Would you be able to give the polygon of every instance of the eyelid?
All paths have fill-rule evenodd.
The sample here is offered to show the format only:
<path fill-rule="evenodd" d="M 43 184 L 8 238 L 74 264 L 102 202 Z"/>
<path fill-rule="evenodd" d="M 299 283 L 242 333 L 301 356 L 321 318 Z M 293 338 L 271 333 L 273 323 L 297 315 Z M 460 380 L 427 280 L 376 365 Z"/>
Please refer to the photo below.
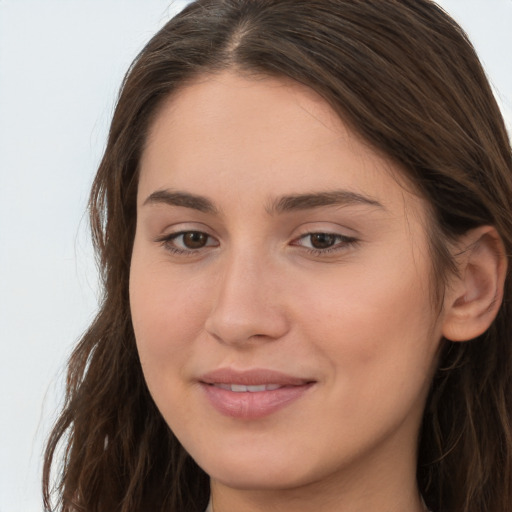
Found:
<path fill-rule="evenodd" d="M 200 252 L 207 250 L 212 247 L 217 247 L 220 245 L 218 239 L 203 229 L 196 229 L 192 228 L 186 229 L 181 228 L 175 231 L 169 232 L 154 239 L 155 243 L 160 243 L 165 249 L 174 254 L 187 256 L 188 255 L 195 255 Z M 181 247 L 177 246 L 175 242 L 178 238 L 191 233 L 196 233 L 204 235 L 207 237 L 208 241 L 215 241 L 215 243 L 208 243 L 202 247 L 194 248 Z"/>
<path fill-rule="evenodd" d="M 346 231 L 354 231 L 340 226 L 334 226 L 326 227 L 314 222 L 300 226 L 302 233 L 298 232 L 288 244 L 297 247 L 315 256 L 325 256 L 332 254 L 346 251 L 361 241 L 358 237 L 351 235 L 345 234 Z M 181 223 L 173 226 L 167 226 L 174 229 L 154 238 L 154 242 L 159 244 L 171 253 L 186 256 L 199 254 L 219 246 L 220 244 L 218 237 L 212 234 L 208 226 L 193 224 Z M 197 233 L 206 236 L 206 244 L 199 247 L 188 247 L 183 243 L 179 243 L 179 238 L 192 233 Z M 334 243 L 325 247 L 320 247 L 308 246 L 307 239 L 311 239 L 315 235 L 326 235 L 334 238 Z"/>
<path fill-rule="evenodd" d="M 317 256 L 325 256 L 347 251 L 360 241 L 358 238 L 340 233 L 333 230 L 325 229 L 312 229 L 307 232 L 300 235 L 292 240 L 291 245 L 301 247 L 310 254 Z M 334 237 L 336 241 L 333 245 L 323 248 L 308 247 L 299 242 L 315 235 L 326 235 Z"/>

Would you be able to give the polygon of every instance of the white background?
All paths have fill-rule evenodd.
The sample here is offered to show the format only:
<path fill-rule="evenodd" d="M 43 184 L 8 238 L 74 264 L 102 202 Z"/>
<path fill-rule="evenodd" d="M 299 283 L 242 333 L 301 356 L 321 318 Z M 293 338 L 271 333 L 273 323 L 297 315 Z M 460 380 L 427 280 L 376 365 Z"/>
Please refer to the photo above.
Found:
<path fill-rule="evenodd" d="M 65 361 L 73 345 L 93 316 L 96 307 L 97 281 L 93 256 L 89 244 L 85 212 L 88 190 L 101 155 L 118 87 L 130 62 L 143 45 L 185 2 L 177 0 L 171 8 L 168 0 L 0 0 L 0 512 L 36 512 L 42 510 L 39 485 L 43 442 L 55 417 L 62 390 Z M 473 41 L 496 90 L 510 129 L 512 124 L 512 0 L 444 0 L 439 3 L 461 23 Z"/>

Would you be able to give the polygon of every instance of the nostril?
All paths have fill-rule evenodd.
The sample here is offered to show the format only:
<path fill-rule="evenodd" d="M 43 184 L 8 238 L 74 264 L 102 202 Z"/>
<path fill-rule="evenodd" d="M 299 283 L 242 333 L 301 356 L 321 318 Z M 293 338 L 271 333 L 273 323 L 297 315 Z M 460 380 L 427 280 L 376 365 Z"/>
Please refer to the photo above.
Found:
<path fill-rule="evenodd" d="M 217 310 L 210 315 L 205 324 L 205 329 L 210 336 L 220 343 L 236 345 L 237 344 L 250 344 L 273 341 L 283 336 L 288 331 L 288 325 L 285 317 L 276 310 L 271 316 L 262 312 L 258 314 L 237 316 L 231 315 L 222 315 L 221 311 Z"/>

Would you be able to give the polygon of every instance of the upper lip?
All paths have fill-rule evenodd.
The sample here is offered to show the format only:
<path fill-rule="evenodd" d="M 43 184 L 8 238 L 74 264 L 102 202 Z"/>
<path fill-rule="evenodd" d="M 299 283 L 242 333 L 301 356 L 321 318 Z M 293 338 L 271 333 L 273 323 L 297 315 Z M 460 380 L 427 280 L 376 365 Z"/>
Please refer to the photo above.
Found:
<path fill-rule="evenodd" d="M 271 384 L 276 384 L 282 386 L 299 386 L 311 383 L 312 379 L 297 377 L 273 370 L 269 369 L 263 369 L 235 370 L 231 368 L 219 368 L 203 375 L 199 378 L 200 382 L 207 384 L 237 384 L 249 386 L 253 386 Z"/>

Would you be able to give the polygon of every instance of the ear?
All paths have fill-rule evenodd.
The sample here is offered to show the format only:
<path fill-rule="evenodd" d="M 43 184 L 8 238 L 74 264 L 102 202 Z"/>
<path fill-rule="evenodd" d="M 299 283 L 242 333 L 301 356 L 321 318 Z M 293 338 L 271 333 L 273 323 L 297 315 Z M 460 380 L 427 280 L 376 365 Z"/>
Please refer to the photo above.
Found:
<path fill-rule="evenodd" d="M 458 268 L 458 275 L 453 278 L 446 290 L 444 305 L 444 313 L 442 334 L 447 339 L 453 341 L 465 341 L 470 340 L 484 333 L 495 319 L 503 299 L 503 291 L 507 268 L 507 259 L 503 242 L 495 228 L 490 226 L 484 226 L 474 229 L 462 236 L 454 251 L 454 255 Z"/>

